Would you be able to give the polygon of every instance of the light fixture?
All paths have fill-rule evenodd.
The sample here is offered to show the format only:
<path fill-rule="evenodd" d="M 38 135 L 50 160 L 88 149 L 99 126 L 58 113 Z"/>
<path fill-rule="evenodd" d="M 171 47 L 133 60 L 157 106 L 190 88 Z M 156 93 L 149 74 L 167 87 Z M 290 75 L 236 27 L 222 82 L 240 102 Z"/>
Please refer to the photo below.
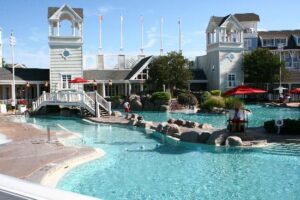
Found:
<path fill-rule="evenodd" d="M 93 85 L 96 86 L 97 84 L 96 80 L 93 80 Z"/>
<path fill-rule="evenodd" d="M 45 87 L 48 87 L 49 84 L 47 80 L 45 83 Z"/>
<path fill-rule="evenodd" d="M 108 80 L 109 87 L 110 86 L 112 85 L 112 80 Z"/>
<path fill-rule="evenodd" d="M 211 71 L 214 72 L 215 70 L 215 66 L 213 64 Z"/>
<path fill-rule="evenodd" d="M 30 87 L 30 85 L 28 81 L 26 84 L 26 87 Z"/>

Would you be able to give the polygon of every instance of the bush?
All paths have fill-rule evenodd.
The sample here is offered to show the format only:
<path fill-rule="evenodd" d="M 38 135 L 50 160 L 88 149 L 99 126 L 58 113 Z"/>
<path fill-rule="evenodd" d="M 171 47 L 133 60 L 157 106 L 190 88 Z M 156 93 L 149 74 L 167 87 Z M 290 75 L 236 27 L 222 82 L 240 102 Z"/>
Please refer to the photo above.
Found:
<path fill-rule="evenodd" d="M 223 108 L 225 107 L 225 102 L 223 98 L 219 96 L 211 96 L 211 97 L 203 102 L 202 107 L 202 108 L 210 110 L 214 107 Z"/>
<path fill-rule="evenodd" d="M 283 125 L 280 129 L 280 134 L 299 135 L 300 135 L 300 131 L 299 133 L 300 127 L 300 120 L 298 119 L 299 120 L 287 119 L 282 120 L 284 121 Z M 275 120 L 272 120 L 264 122 L 264 126 L 265 130 L 269 133 L 277 134 L 277 130 L 278 131 L 276 124 L 275 126 Z"/>
<path fill-rule="evenodd" d="M 171 98 L 171 97 L 170 93 L 166 92 L 156 92 L 152 94 L 151 100 L 153 101 L 157 101 L 157 100 L 159 101 L 163 101 L 168 102 Z"/>
<path fill-rule="evenodd" d="M 216 96 L 221 96 L 221 91 L 219 90 L 213 90 L 209 93 L 211 93 L 211 95 Z"/>
<path fill-rule="evenodd" d="M 244 102 L 239 98 L 233 97 L 226 97 L 225 100 L 225 108 L 228 109 L 234 109 L 236 107 L 242 107 L 244 106 Z"/>
<path fill-rule="evenodd" d="M 177 99 L 179 104 L 185 105 L 189 104 L 189 98 L 188 94 L 184 93 L 180 93 L 182 94 L 179 94 Z"/>
<path fill-rule="evenodd" d="M 202 94 L 202 101 L 206 101 L 208 99 L 212 96 L 210 92 L 206 91 Z"/>

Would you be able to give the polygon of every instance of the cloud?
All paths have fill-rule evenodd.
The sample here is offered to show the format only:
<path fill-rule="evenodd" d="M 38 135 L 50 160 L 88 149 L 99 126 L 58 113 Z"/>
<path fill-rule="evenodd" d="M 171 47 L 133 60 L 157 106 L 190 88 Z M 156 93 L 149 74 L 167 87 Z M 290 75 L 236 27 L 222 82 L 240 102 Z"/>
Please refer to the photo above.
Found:
<path fill-rule="evenodd" d="M 262 28 L 258 28 L 257 31 L 268 31 L 268 29 Z"/>
<path fill-rule="evenodd" d="M 144 46 L 144 49 L 148 49 L 154 46 L 156 43 L 158 39 L 157 27 L 151 27 L 146 33 L 146 37 L 148 41 L 147 42 Z"/>
<path fill-rule="evenodd" d="M 109 5 L 107 6 L 102 6 L 97 8 L 95 12 L 95 10 L 86 12 L 87 14 L 85 15 L 90 17 L 91 16 L 95 17 L 94 16 L 102 15 L 106 15 L 111 12 L 118 11 L 120 12 L 120 10 L 122 14 L 123 12 L 124 14 L 125 8 L 121 7 L 114 7 Z"/>
<path fill-rule="evenodd" d="M 30 36 L 28 38 L 29 41 L 34 42 L 39 42 L 46 39 L 45 38 L 44 36 L 45 36 L 44 30 L 43 32 L 40 28 L 36 27 L 32 27 L 31 29 L 30 27 L 29 33 L 30 31 Z"/>

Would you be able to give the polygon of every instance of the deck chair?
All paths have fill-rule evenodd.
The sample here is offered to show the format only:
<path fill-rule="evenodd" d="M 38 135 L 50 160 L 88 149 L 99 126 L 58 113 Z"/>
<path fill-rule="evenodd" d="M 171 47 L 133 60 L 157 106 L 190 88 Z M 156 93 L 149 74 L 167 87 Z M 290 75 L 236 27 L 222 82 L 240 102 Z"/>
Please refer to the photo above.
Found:
<path fill-rule="evenodd" d="M 245 132 L 245 131 L 248 126 L 248 117 L 245 110 L 243 109 L 239 111 L 240 113 L 240 119 L 238 120 L 234 120 L 235 110 L 229 110 L 227 113 L 227 118 L 226 116 L 227 122 L 227 130 L 230 132 Z"/>

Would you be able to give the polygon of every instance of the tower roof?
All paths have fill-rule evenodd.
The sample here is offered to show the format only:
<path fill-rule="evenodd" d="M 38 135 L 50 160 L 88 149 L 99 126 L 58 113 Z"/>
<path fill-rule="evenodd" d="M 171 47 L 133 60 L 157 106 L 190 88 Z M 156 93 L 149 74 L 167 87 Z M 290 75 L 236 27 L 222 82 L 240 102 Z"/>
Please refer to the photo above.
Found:
<path fill-rule="evenodd" d="M 58 10 L 61 8 L 59 7 L 48 7 L 48 19 Z M 83 9 L 81 8 L 72 8 L 76 13 L 77 14 L 83 19 Z"/>

